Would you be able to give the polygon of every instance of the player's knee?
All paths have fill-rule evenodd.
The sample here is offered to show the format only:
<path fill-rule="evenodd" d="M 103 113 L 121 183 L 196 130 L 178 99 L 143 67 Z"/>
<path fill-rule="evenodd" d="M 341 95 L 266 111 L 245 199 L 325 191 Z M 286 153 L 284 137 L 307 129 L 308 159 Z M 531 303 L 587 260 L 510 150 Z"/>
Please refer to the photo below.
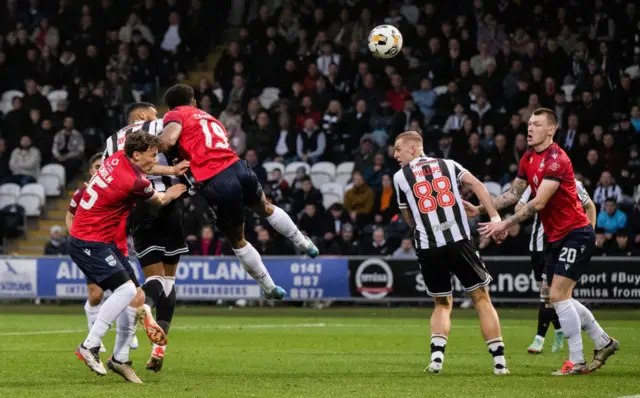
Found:
<path fill-rule="evenodd" d="M 99 305 L 102 301 L 104 296 L 102 289 L 96 285 L 89 285 L 88 288 L 88 299 L 89 303 L 91 306 L 95 306 Z"/>
<path fill-rule="evenodd" d="M 143 305 L 145 301 L 145 295 L 144 291 L 140 288 L 136 288 L 131 282 L 131 285 L 133 289 L 133 295 L 132 293 L 133 298 L 131 301 L 130 306 L 135 307 L 139 307 Z"/>
<path fill-rule="evenodd" d="M 449 311 L 449 313 L 452 309 L 452 301 L 453 301 L 451 296 L 446 296 L 442 297 L 434 297 L 435 305 L 437 309 Z"/>
<path fill-rule="evenodd" d="M 469 292 L 471 298 L 475 308 L 481 307 L 487 305 L 491 305 L 491 302 L 488 290 L 486 286 L 483 286 Z"/>

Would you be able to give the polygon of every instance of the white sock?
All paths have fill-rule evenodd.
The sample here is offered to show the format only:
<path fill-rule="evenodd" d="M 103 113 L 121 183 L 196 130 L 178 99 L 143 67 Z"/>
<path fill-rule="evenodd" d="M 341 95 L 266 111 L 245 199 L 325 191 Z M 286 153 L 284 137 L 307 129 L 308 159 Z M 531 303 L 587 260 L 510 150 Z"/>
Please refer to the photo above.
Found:
<path fill-rule="evenodd" d="M 102 305 L 95 321 L 88 335 L 83 344 L 85 348 L 99 347 L 102 339 L 115 320 L 136 296 L 137 292 L 135 285 L 130 282 L 126 282 L 117 288 L 110 297 L 105 300 Z"/>
<path fill-rule="evenodd" d="M 129 361 L 129 356 L 130 346 L 136 331 L 136 315 L 137 309 L 128 305 L 120 314 L 117 318 L 116 338 L 113 356 L 115 360 L 123 363 Z"/>
<path fill-rule="evenodd" d="M 232 249 L 240 261 L 243 267 L 260 285 L 265 292 L 270 292 L 276 287 L 269 273 L 263 263 L 259 253 L 248 241 L 245 246 L 239 249 Z"/>
<path fill-rule="evenodd" d="M 589 309 L 575 299 L 570 299 L 580 318 L 582 328 L 589 336 L 593 340 L 595 348 L 598 350 L 606 346 L 611 340 L 611 339 L 598 323 Z"/>
<path fill-rule="evenodd" d="M 541 340 L 542 343 L 544 343 L 545 337 L 538 335 L 537 336 L 536 334 L 535 339 L 540 340 Z"/>
<path fill-rule="evenodd" d="M 570 299 L 565 301 L 553 303 L 557 315 L 565 336 L 567 338 L 568 342 L 570 357 L 570 361 L 574 363 L 583 363 L 585 362 L 583 350 L 583 346 L 581 334 L 581 326 L 580 317 L 577 312 Z"/>
<path fill-rule="evenodd" d="M 165 276 L 164 278 L 163 289 L 166 296 L 168 297 L 172 290 L 173 290 L 175 283 L 175 276 Z"/>
<path fill-rule="evenodd" d="M 266 219 L 273 228 L 282 235 L 290 239 L 297 248 L 306 250 L 308 245 L 307 239 L 300 231 L 287 213 L 275 205 L 273 215 L 267 217 Z"/>
<path fill-rule="evenodd" d="M 91 306 L 89 302 L 89 300 L 87 300 L 85 304 L 84 308 L 88 323 L 88 328 L 90 331 L 97 317 L 102 304 L 101 303 L 96 306 Z"/>
<path fill-rule="evenodd" d="M 447 341 L 447 336 L 440 334 L 432 334 L 431 339 L 431 362 L 443 363 L 444 359 L 444 355 Z"/>
<path fill-rule="evenodd" d="M 499 337 L 486 341 L 489 349 L 489 353 L 492 355 L 494 362 L 494 368 L 498 369 L 502 369 L 506 368 L 506 360 L 504 356 L 504 351 L 505 347 L 503 341 L 501 337 Z"/>

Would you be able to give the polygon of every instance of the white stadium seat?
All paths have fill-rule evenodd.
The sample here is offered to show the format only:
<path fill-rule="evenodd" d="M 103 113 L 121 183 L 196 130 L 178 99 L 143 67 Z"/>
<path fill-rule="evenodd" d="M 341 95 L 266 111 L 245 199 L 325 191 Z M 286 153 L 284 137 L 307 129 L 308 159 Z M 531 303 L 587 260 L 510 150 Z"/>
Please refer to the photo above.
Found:
<path fill-rule="evenodd" d="M 332 192 L 328 192 L 323 194 L 323 205 L 325 209 L 326 209 L 330 208 L 333 204 L 338 203 L 342 203 L 342 199 L 341 196 L 336 194 Z"/>
<path fill-rule="evenodd" d="M 434 90 L 438 96 L 442 95 L 446 93 L 448 89 L 446 85 L 442 85 L 434 88 Z"/>
<path fill-rule="evenodd" d="M 264 162 L 262 165 L 265 169 L 268 174 L 269 174 L 275 169 L 280 169 L 283 174 L 285 170 L 285 167 L 283 163 L 277 162 Z"/>
<path fill-rule="evenodd" d="M 355 164 L 354 162 L 343 162 L 337 166 L 335 179 L 333 180 L 343 186 L 347 185 L 351 179 Z"/>
<path fill-rule="evenodd" d="M 285 180 L 291 185 L 293 181 L 295 178 L 297 169 L 301 167 L 304 167 L 306 171 L 306 174 L 309 174 L 310 170 L 310 165 L 304 162 L 292 162 L 285 167 L 284 176 Z"/>
<path fill-rule="evenodd" d="M 23 92 L 18 90 L 8 90 L 2 94 L 0 102 L 0 112 L 5 114 L 13 109 L 12 100 L 15 96 L 21 97 L 25 96 Z"/>
<path fill-rule="evenodd" d="M 213 90 L 214 95 L 218 98 L 219 102 L 222 103 L 224 99 L 224 93 L 222 89 L 223 88 L 217 88 Z"/>
<path fill-rule="evenodd" d="M 506 183 L 506 184 L 502 186 L 501 193 L 504 193 L 508 191 L 511 187 L 511 183 Z"/>
<path fill-rule="evenodd" d="M 490 194 L 494 197 L 500 196 L 502 191 L 502 187 L 498 183 L 491 181 L 487 181 L 489 182 L 484 182 L 484 184 Z"/>
<path fill-rule="evenodd" d="M 258 99 L 262 107 L 266 109 L 269 109 L 273 103 L 279 99 L 280 89 L 273 87 L 265 87 Z"/>
<path fill-rule="evenodd" d="M 20 185 L 13 183 L 7 183 L 0 185 L 0 195 L 7 195 L 12 196 L 16 198 L 19 196 L 21 189 Z"/>
<path fill-rule="evenodd" d="M 40 199 L 37 195 L 27 194 L 20 197 L 17 202 L 20 205 L 25 209 L 26 216 L 31 217 L 39 217 L 41 214 L 42 207 L 40 203 Z"/>
<path fill-rule="evenodd" d="M 40 175 L 54 175 L 59 179 L 61 186 L 66 186 L 66 173 L 64 167 L 59 164 L 51 163 L 42 167 Z"/>
<path fill-rule="evenodd" d="M 50 175 L 40 175 L 38 179 L 38 184 L 42 185 L 44 188 L 46 196 L 60 196 L 62 192 L 62 185 L 60 184 L 60 180 L 58 176 L 49 174 Z"/>
<path fill-rule="evenodd" d="M 336 174 L 336 167 L 334 163 L 328 162 L 318 162 L 312 166 L 310 171 L 312 182 L 315 187 L 320 187 L 327 183 L 334 181 Z"/>
<path fill-rule="evenodd" d="M 633 79 L 640 77 L 640 66 L 638 65 L 631 65 L 624 70 L 624 73 L 628 74 Z"/>
<path fill-rule="evenodd" d="M 572 102 L 573 98 L 573 92 L 575 88 L 575 85 L 571 84 L 566 84 L 561 87 L 565 94 L 565 98 L 566 102 Z"/>
<path fill-rule="evenodd" d="M 65 90 L 56 90 L 49 92 L 46 96 L 50 103 L 53 110 L 57 110 L 58 104 L 63 101 L 66 101 L 68 97 L 68 92 Z"/>
<path fill-rule="evenodd" d="M 0 209 L 2 209 L 6 207 L 7 206 L 15 204 L 17 200 L 17 198 L 13 196 L 7 195 L 0 195 Z"/>
<path fill-rule="evenodd" d="M 37 183 L 30 183 L 23 186 L 20 192 L 20 196 L 25 196 L 29 195 L 36 196 L 39 198 L 41 206 L 44 206 L 46 202 L 46 195 L 45 190 L 43 186 Z"/>
<path fill-rule="evenodd" d="M 329 207 L 334 203 L 342 203 L 344 196 L 343 186 L 341 184 L 330 182 L 318 187 L 323 195 L 323 204 L 325 208 Z"/>

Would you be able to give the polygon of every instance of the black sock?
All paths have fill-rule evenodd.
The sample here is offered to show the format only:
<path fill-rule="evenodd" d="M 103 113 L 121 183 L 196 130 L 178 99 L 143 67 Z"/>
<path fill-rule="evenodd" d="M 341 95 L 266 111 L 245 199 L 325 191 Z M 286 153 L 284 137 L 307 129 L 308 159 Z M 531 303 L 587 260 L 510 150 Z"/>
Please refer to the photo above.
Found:
<path fill-rule="evenodd" d="M 152 308 L 156 307 L 163 293 L 164 288 L 163 284 L 160 280 L 156 279 L 152 279 L 147 281 L 143 284 L 141 288 L 145 293 L 145 304 L 149 305 Z"/>
<path fill-rule="evenodd" d="M 173 316 L 176 304 L 176 293 L 175 288 L 172 288 L 171 292 L 168 297 L 163 293 L 157 305 L 156 310 L 156 321 L 166 334 L 168 335 L 169 330 Z"/>
<path fill-rule="evenodd" d="M 559 319 L 555 310 L 552 306 L 550 309 L 553 315 L 551 321 L 555 329 L 556 330 L 557 330 L 561 329 L 561 325 Z"/>
<path fill-rule="evenodd" d="M 555 312 L 553 308 L 547 308 L 544 303 L 541 303 L 538 314 L 538 323 L 537 336 L 545 337 L 552 320 L 555 315 Z"/>

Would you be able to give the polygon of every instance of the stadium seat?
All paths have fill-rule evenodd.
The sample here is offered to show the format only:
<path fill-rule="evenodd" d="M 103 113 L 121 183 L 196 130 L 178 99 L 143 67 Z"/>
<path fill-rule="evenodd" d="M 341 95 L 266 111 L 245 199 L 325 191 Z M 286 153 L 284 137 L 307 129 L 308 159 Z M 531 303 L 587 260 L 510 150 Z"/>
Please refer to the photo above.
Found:
<path fill-rule="evenodd" d="M 54 175 L 59 179 L 61 186 L 66 186 L 66 173 L 64 167 L 59 164 L 51 163 L 42 167 L 40 175 Z"/>
<path fill-rule="evenodd" d="M 338 203 L 342 203 L 342 197 L 339 195 L 332 192 L 326 192 L 328 193 L 323 193 L 323 205 L 325 209 L 326 209 L 330 208 L 333 204 Z"/>
<path fill-rule="evenodd" d="M 37 183 L 30 183 L 23 186 L 20 192 L 20 197 L 29 195 L 38 197 L 40 201 L 40 206 L 44 206 L 46 202 L 46 195 L 45 190 L 43 186 Z"/>
<path fill-rule="evenodd" d="M 66 101 L 68 97 L 68 92 L 65 90 L 54 90 L 47 94 L 47 98 L 49 101 L 53 110 L 57 109 L 58 105 L 58 103 L 62 101 Z"/>
<path fill-rule="evenodd" d="M 24 97 L 24 92 L 17 90 L 8 90 L 3 93 L 0 102 L 0 112 L 5 114 L 12 110 L 13 106 L 12 103 L 12 99 L 17 96 L 20 97 Z"/>
<path fill-rule="evenodd" d="M 60 184 L 60 180 L 58 176 L 49 174 L 50 175 L 40 175 L 37 182 L 44 187 L 45 192 L 46 196 L 60 196 L 62 192 L 62 185 Z"/>
<path fill-rule="evenodd" d="M 442 85 L 434 88 L 434 90 L 438 96 L 442 95 L 446 93 L 448 89 L 446 85 Z"/>
<path fill-rule="evenodd" d="M 323 195 L 323 204 L 325 201 L 327 196 L 333 196 L 336 200 L 332 203 L 338 202 L 342 203 L 344 195 L 344 191 L 343 186 L 337 183 L 333 182 L 329 182 L 319 187 L 320 190 Z M 326 204 L 324 208 L 328 207 Z"/>
<path fill-rule="evenodd" d="M 285 167 L 284 176 L 285 180 L 291 185 L 293 181 L 295 178 L 297 169 L 301 167 L 304 167 L 306 171 L 306 174 L 309 174 L 310 170 L 310 165 L 304 162 L 292 162 Z"/>
<path fill-rule="evenodd" d="M 347 185 L 351 179 L 354 168 L 354 162 L 343 162 L 337 166 L 335 179 L 333 180 L 343 186 Z"/>
<path fill-rule="evenodd" d="M 142 99 L 143 94 L 144 96 L 144 91 L 140 90 L 132 90 L 132 93 L 131 91 L 132 96 L 136 102 L 140 102 Z"/>
<path fill-rule="evenodd" d="M 25 209 L 25 213 L 27 217 L 40 217 L 42 208 L 39 196 L 32 194 L 27 194 L 25 195 L 21 195 L 18 200 L 17 204 L 21 206 Z"/>
<path fill-rule="evenodd" d="M 9 195 L 0 195 L 0 208 L 3 208 L 17 203 L 17 197 Z"/>
<path fill-rule="evenodd" d="M 320 187 L 327 183 L 334 181 L 336 174 L 336 167 L 334 163 L 328 162 L 319 162 L 311 166 L 310 175 L 312 180 L 313 186 Z"/>
<path fill-rule="evenodd" d="M 350 183 L 344 186 L 343 191 L 343 192 L 347 193 L 346 192 L 352 188 L 353 188 L 353 182 Z"/>
<path fill-rule="evenodd" d="M 498 183 L 491 181 L 487 181 L 489 182 L 484 182 L 484 184 L 490 194 L 494 197 L 500 196 L 502 191 L 502 187 Z"/>
<path fill-rule="evenodd" d="M 627 67 L 624 71 L 624 73 L 628 74 L 633 79 L 635 79 L 640 77 L 640 66 L 638 65 L 634 65 Z"/>
<path fill-rule="evenodd" d="M 506 192 L 511 188 L 511 183 L 507 183 L 502 186 L 501 193 L 505 193 Z"/>
<path fill-rule="evenodd" d="M 263 88 L 264 89 L 259 97 L 259 101 L 262 107 L 266 109 L 269 109 L 273 103 L 279 99 L 280 90 L 278 88 L 270 87 Z"/>
<path fill-rule="evenodd" d="M 285 170 L 285 167 L 283 163 L 277 162 L 264 162 L 262 165 L 268 174 L 269 174 L 275 169 L 280 169 L 283 174 Z"/>
<path fill-rule="evenodd" d="M 571 84 L 566 84 L 561 87 L 565 94 L 565 98 L 566 102 L 572 102 L 573 98 L 573 92 L 575 88 L 575 85 Z"/>
<path fill-rule="evenodd" d="M 223 103 L 224 97 L 224 93 L 222 89 L 222 88 L 217 87 L 219 88 L 214 89 L 213 92 L 214 94 L 218 99 L 220 103 Z"/>
<path fill-rule="evenodd" d="M 6 183 L 1 185 L 0 186 L 0 195 L 7 195 L 12 196 L 16 198 L 20 195 L 20 191 L 21 191 L 20 185 L 13 183 Z"/>

